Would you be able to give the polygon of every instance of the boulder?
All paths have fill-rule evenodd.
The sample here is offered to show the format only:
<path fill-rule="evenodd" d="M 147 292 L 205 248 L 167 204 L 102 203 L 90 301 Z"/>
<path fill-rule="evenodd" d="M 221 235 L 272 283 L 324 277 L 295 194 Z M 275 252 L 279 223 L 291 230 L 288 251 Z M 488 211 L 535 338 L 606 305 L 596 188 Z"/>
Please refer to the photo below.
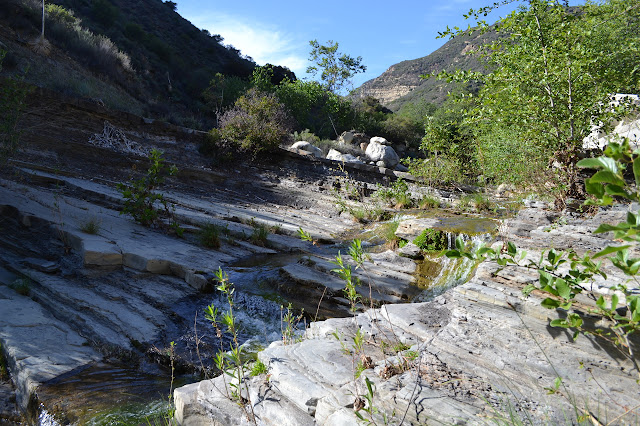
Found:
<path fill-rule="evenodd" d="M 409 171 L 408 167 L 405 166 L 405 165 L 398 163 L 395 167 L 395 169 L 396 171 L 405 172 L 405 173 Z"/>
<path fill-rule="evenodd" d="M 298 141 L 293 144 L 289 149 L 292 151 L 305 151 L 310 153 L 317 158 L 323 158 L 323 151 L 310 143 L 306 141 Z"/>
<path fill-rule="evenodd" d="M 350 154 L 343 154 L 338 151 L 334 149 L 330 149 L 326 157 L 326 159 L 335 161 L 339 161 L 349 163 L 363 163 L 361 160 L 354 156 Z"/>
<path fill-rule="evenodd" d="M 384 145 L 390 145 L 390 144 L 385 138 L 377 136 L 370 138 L 370 143 L 378 143 Z"/>
<path fill-rule="evenodd" d="M 367 156 L 371 161 L 376 162 L 383 161 L 385 166 L 389 168 L 393 168 L 399 163 L 400 159 L 398 155 L 392 147 L 384 145 L 374 140 L 376 138 L 372 138 L 365 152 Z"/>
<path fill-rule="evenodd" d="M 614 142 L 620 138 L 628 137 L 632 149 L 636 149 L 640 144 L 640 114 L 638 110 L 640 107 L 640 96 L 628 94 L 616 94 L 611 97 L 610 105 L 610 109 L 617 107 L 624 103 L 635 106 L 635 110 L 626 117 L 616 120 L 610 120 L 609 125 L 613 130 L 607 134 L 603 131 L 604 123 L 600 123 L 592 125 L 591 133 L 583 139 L 583 148 L 588 150 L 593 149 L 603 149 L 612 141 Z"/>
<path fill-rule="evenodd" d="M 354 133 L 352 132 L 343 132 L 340 136 L 338 140 L 343 143 L 346 144 L 350 144 L 353 142 L 354 138 Z"/>
<path fill-rule="evenodd" d="M 398 255 L 405 257 L 412 259 L 421 259 L 424 257 L 421 249 L 417 245 L 412 242 L 408 242 L 407 244 L 402 247 L 398 249 Z"/>

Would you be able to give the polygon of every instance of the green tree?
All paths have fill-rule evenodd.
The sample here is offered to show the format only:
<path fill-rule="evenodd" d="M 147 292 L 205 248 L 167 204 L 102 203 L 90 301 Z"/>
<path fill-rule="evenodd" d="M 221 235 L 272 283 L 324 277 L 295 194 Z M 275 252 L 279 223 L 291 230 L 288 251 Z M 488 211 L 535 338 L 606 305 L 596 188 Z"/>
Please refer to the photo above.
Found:
<path fill-rule="evenodd" d="M 316 39 L 309 42 L 312 48 L 309 59 L 314 65 L 308 67 L 306 72 L 316 76 L 320 71 L 320 78 L 327 90 L 335 93 L 349 85 L 353 76 L 366 71 L 366 66 L 362 65 L 362 57 L 355 58 L 349 55 L 340 53 L 338 51 L 339 44 L 331 40 L 325 45 L 321 45 Z"/>
<path fill-rule="evenodd" d="M 249 87 L 249 82 L 237 76 L 233 76 L 216 73 L 210 81 L 209 85 L 203 94 L 207 104 L 216 115 L 217 121 L 225 109 L 234 104 L 237 100 Z"/>
<path fill-rule="evenodd" d="M 582 140 L 590 131 L 592 121 L 606 116 L 609 94 L 623 91 L 636 90 L 640 87 L 640 69 L 636 63 L 640 53 L 638 40 L 640 33 L 640 3 L 634 0 L 608 0 L 601 4 L 589 3 L 579 8 L 570 8 L 556 0 L 527 0 L 515 11 L 497 22 L 494 27 L 502 36 L 492 43 L 481 48 L 480 52 L 492 72 L 485 74 L 463 71 L 452 74 L 440 74 L 449 80 L 465 81 L 480 80 L 483 85 L 478 95 L 478 106 L 472 109 L 468 121 L 479 134 L 491 133 L 497 127 L 508 131 L 514 139 L 514 144 L 535 145 L 543 148 L 550 163 L 554 160 L 563 166 L 558 171 L 558 196 L 562 197 L 579 189 L 575 165 Z M 477 20 L 494 7 L 486 7 L 472 12 L 467 16 Z M 465 31 L 448 29 L 442 35 L 457 36 Z M 478 21 L 481 31 L 492 30 L 484 21 Z"/>

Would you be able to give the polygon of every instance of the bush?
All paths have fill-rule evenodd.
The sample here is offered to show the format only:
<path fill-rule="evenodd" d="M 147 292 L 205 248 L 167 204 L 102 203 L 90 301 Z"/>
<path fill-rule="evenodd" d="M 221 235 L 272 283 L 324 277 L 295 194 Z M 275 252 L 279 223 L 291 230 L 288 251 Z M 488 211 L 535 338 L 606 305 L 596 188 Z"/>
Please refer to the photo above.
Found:
<path fill-rule="evenodd" d="M 374 195 L 379 198 L 387 202 L 393 203 L 396 208 L 409 208 L 414 204 L 407 184 L 402 178 L 399 178 L 391 184 L 389 188 L 379 187 Z"/>
<path fill-rule="evenodd" d="M 427 159 L 408 159 L 404 161 L 408 167 L 411 174 L 422 179 L 426 185 L 435 187 L 448 185 L 462 181 L 464 177 L 462 172 L 463 167 L 459 160 L 446 156 L 438 156 Z"/>
<path fill-rule="evenodd" d="M 221 228 L 213 224 L 207 224 L 203 226 L 200 232 L 200 241 L 203 246 L 210 248 L 216 249 L 220 248 L 221 244 L 220 238 Z"/>
<path fill-rule="evenodd" d="M 167 166 L 162 156 L 162 151 L 155 149 L 150 152 L 149 159 L 151 164 L 145 176 L 140 179 L 133 181 L 128 185 L 121 183 L 117 186 L 122 195 L 125 200 L 124 207 L 121 214 L 129 214 L 133 217 L 135 221 L 145 226 L 150 226 L 159 225 L 159 221 L 161 212 L 156 208 L 156 203 L 160 204 L 163 208 L 162 214 L 170 218 L 172 227 L 178 235 L 182 235 L 182 230 L 173 217 L 173 205 L 166 200 L 163 194 L 154 192 L 158 186 L 162 184 L 167 176 L 171 176 L 178 172 L 175 165 Z"/>
<path fill-rule="evenodd" d="M 133 71 L 130 58 L 127 54 L 119 50 L 110 39 L 102 35 L 96 35 L 82 26 L 80 19 L 75 16 L 73 12 L 55 4 L 46 4 L 45 9 L 47 19 L 49 23 L 48 34 L 65 48 L 73 53 L 84 63 L 113 77 L 119 78 L 122 70 L 128 73 Z"/>
<path fill-rule="evenodd" d="M 320 138 L 313 133 L 308 130 L 310 129 L 304 129 L 303 131 L 299 132 L 295 131 L 292 136 L 294 141 L 305 141 L 317 146 L 320 142 Z"/>
<path fill-rule="evenodd" d="M 413 243 L 418 246 L 421 250 L 426 251 L 440 251 L 448 249 L 448 240 L 446 232 L 436 230 L 427 228 L 420 235 L 414 239 Z"/>
<path fill-rule="evenodd" d="M 548 152 L 542 145 L 536 144 L 530 139 L 524 139 L 516 132 L 504 127 L 494 125 L 479 135 L 477 139 L 477 148 L 478 166 L 486 181 L 496 184 L 505 183 L 511 183 L 517 185 L 530 185 L 539 180 L 548 163 Z"/>
<path fill-rule="evenodd" d="M 113 25 L 117 19 L 119 15 L 119 9 L 111 4 L 106 0 L 94 0 L 91 11 L 91 15 L 95 21 L 101 23 L 105 28 L 109 27 Z"/>
<path fill-rule="evenodd" d="M 293 124 L 291 117 L 287 113 L 284 106 L 277 99 L 274 95 L 261 92 L 251 89 L 235 103 L 234 107 L 224 113 L 220 119 L 220 139 L 233 143 L 242 151 L 252 154 L 254 158 L 260 153 L 275 150 L 281 143 L 290 141 Z"/>

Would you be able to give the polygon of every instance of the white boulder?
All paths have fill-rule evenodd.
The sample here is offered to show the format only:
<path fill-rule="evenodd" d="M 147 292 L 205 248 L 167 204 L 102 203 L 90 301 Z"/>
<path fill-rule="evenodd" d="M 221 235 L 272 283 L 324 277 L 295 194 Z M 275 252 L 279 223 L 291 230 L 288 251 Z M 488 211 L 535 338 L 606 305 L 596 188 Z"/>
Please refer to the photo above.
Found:
<path fill-rule="evenodd" d="M 372 161 L 376 163 L 382 161 L 386 167 L 393 168 L 399 163 L 400 159 L 398 155 L 392 147 L 384 145 L 374 140 L 375 137 L 371 139 L 371 140 L 365 151 L 366 156 Z"/>
<path fill-rule="evenodd" d="M 390 144 L 385 138 L 377 136 L 375 136 L 370 139 L 370 143 L 378 143 L 384 145 L 390 145 Z"/>
<path fill-rule="evenodd" d="M 583 149 L 604 149 L 610 142 L 614 142 L 620 138 L 628 138 L 631 147 L 636 150 L 640 145 L 640 112 L 637 111 L 640 109 L 640 96 L 628 94 L 616 94 L 611 97 L 610 107 L 613 108 L 618 106 L 622 103 L 634 104 L 636 108 L 634 112 L 628 116 L 619 120 L 613 120 L 608 123 L 613 130 L 607 134 L 603 131 L 604 123 L 594 124 L 590 133 L 587 137 L 583 139 Z"/>
<path fill-rule="evenodd" d="M 343 162 L 348 163 L 362 163 L 362 161 L 356 157 L 350 154 L 343 154 L 338 151 L 334 149 L 330 149 L 326 157 L 326 159 L 330 160 Z"/>
<path fill-rule="evenodd" d="M 323 158 L 323 151 L 310 143 L 306 141 L 298 141 L 293 144 L 289 149 L 292 151 L 305 151 L 310 153 L 314 156 L 318 158 Z"/>

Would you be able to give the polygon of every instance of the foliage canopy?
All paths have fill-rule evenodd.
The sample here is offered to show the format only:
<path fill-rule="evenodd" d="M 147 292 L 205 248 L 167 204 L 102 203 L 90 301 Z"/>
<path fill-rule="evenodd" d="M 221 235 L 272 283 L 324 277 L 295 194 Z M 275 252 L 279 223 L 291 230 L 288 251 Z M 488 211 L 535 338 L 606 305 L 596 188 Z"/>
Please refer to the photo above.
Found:
<path fill-rule="evenodd" d="M 308 67 L 306 72 L 315 75 L 320 71 L 320 78 L 327 90 L 334 93 L 339 91 L 350 84 L 350 80 L 354 75 L 366 71 L 366 66 L 362 65 L 362 57 L 355 58 L 347 54 L 338 52 L 339 43 L 331 40 L 325 45 L 321 45 L 317 40 L 311 40 L 309 43 L 312 48 L 309 59 L 314 65 Z"/>
<path fill-rule="evenodd" d="M 454 73 L 441 73 L 439 77 L 458 82 L 481 81 L 482 87 L 465 120 L 471 125 L 476 135 L 489 135 L 497 131 L 510 134 L 514 157 L 512 161 L 525 161 L 532 145 L 543 149 L 550 163 L 552 159 L 563 165 L 558 181 L 564 194 L 576 189 L 575 168 L 583 138 L 590 133 L 592 123 L 619 112 L 607 109 L 611 93 L 637 92 L 640 87 L 640 68 L 637 63 L 640 52 L 640 4 L 631 0 L 608 0 L 600 4 L 589 2 L 578 8 L 567 7 L 563 2 L 544 0 L 527 0 L 522 2 L 519 8 L 491 27 L 479 19 L 497 5 L 470 11 L 466 18 L 475 19 L 480 31 L 496 30 L 501 36 L 478 50 L 491 72 L 487 74 L 460 70 Z M 473 30 L 447 29 L 441 36 L 456 37 Z M 525 146 L 526 150 L 519 151 L 516 146 Z"/>

